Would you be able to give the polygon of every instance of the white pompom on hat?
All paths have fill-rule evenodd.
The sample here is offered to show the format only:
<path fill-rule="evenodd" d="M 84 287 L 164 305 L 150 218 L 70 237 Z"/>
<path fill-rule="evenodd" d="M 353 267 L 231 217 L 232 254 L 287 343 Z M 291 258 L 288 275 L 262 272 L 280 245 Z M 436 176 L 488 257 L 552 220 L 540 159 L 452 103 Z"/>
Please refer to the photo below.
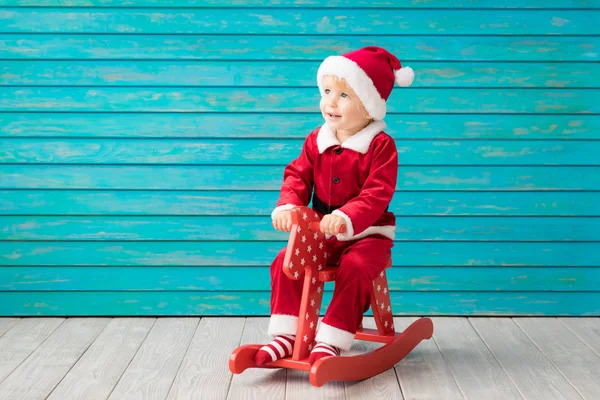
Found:
<path fill-rule="evenodd" d="M 414 82 L 414 71 L 409 67 L 403 67 L 398 59 L 392 54 L 383 48 L 375 46 L 369 46 L 338 56 L 331 56 L 326 58 L 320 66 L 317 75 L 318 88 L 323 91 L 323 76 L 336 76 L 345 79 L 356 93 L 373 119 L 382 121 L 386 114 L 386 102 L 396 82 L 401 87 L 409 87 Z"/>

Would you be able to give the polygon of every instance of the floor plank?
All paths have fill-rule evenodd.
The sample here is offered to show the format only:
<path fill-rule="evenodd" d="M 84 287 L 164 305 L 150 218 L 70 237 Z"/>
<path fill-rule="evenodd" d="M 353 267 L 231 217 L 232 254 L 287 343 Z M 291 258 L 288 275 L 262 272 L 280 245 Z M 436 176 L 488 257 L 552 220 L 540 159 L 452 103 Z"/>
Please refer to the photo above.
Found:
<path fill-rule="evenodd" d="M 0 385 L 0 400 L 12 400 L 45 399 L 72 367 L 109 322 L 109 318 L 73 318 L 66 321 L 59 327 L 21 364 Z"/>
<path fill-rule="evenodd" d="M 596 400 L 600 395 L 600 380 L 597 375 L 600 370 L 600 356 L 590 351 L 588 347 L 571 331 L 560 321 L 555 318 L 515 318 L 514 320 L 530 339 L 566 378 L 582 397 L 589 400 Z M 598 344 L 599 334 L 595 339 Z"/>
<path fill-rule="evenodd" d="M 156 320 L 152 318 L 118 318 L 111 321 L 105 329 L 51 394 L 47 400 L 61 400 L 65 399 L 74 400 L 80 399 L 85 400 L 105 400 L 112 391 L 143 342 Z"/>
<path fill-rule="evenodd" d="M 14 326 L 21 320 L 18 318 L 0 318 L 0 337 L 1 337 Z"/>
<path fill-rule="evenodd" d="M 162 400 L 166 398 L 200 320 L 199 318 L 179 318 L 170 317 L 158 319 L 152 328 L 136 355 L 108 399 L 114 400 L 118 399 L 127 400 Z"/>
<path fill-rule="evenodd" d="M 406 399 L 433 400 L 464 400 L 450 369 L 444 360 L 434 340 L 423 340 L 415 349 L 395 366 L 395 368 L 402 391 Z M 396 317 L 394 321 L 397 331 L 403 330 L 418 318 L 403 318 Z M 434 325 L 434 331 L 438 328 Z"/>
<path fill-rule="evenodd" d="M 551 400 L 556 399 L 573 400 L 582 399 L 579 395 L 559 371 L 543 354 L 511 318 L 499 318 L 470 318 L 469 320 L 524 398 L 529 399 Z"/>
<path fill-rule="evenodd" d="M 239 345 L 244 327 L 245 318 L 203 318 L 200 322 L 168 396 L 169 400 L 188 400 L 198 399 L 200 392 L 203 399 L 226 399 L 232 377 L 228 365 L 228 359 L 233 350 Z"/>
<path fill-rule="evenodd" d="M 558 319 L 596 354 L 600 356 L 600 318 L 582 318 L 579 317 L 575 318 L 560 318 Z"/>
<path fill-rule="evenodd" d="M 454 318 L 440 317 L 432 319 L 434 326 L 434 339 L 451 371 L 462 394 L 467 400 L 496 399 L 506 400 L 511 399 L 523 399 L 502 368 L 466 318 Z"/>
<path fill-rule="evenodd" d="M 242 374 L 233 375 L 227 398 L 232 400 L 245 399 L 253 400 L 256 399 L 268 399 L 279 400 L 284 399 L 286 391 L 286 369 L 266 369 L 255 368 L 244 371 Z M 267 335 L 268 318 L 246 318 L 244 329 L 240 344 L 260 344 L 269 342 L 272 338 Z"/>
<path fill-rule="evenodd" d="M 0 339 L 0 383 L 9 375 L 41 345 L 65 320 L 61 318 L 28 318 L 20 321 Z"/>
<path fill-rule="evenodd" d="M 396 375 L 394 367 L 384 372 L 371 378 L 360 381 L 352 382 L 344 382 L 346 399 L 381 400 L 387 399 L 394 400 L 400 400 L 404 399 Z M 355 340 L 353 347 L 348 351 L 343 354 L 347 356 L 362 354 L 381 348 L 382 344 L 365 341 Z M 365 317 L 363 321 L 364 327 L 375 329 L 376 327 L 373 317 Z"/>

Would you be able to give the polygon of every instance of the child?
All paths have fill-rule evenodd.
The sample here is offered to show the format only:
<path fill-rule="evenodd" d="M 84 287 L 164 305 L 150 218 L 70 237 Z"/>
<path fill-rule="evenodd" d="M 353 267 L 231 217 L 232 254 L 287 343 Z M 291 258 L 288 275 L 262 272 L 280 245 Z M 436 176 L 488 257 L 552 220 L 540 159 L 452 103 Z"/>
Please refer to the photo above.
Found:
<path fill-rule="evenodd" d="M 339 266 L 332 299 L 315 337 L 317 343 L 310 353 L 309 360 L 311 364 L 323 357 L 340 355 L 340 350 L 350 349 L 363 315 L 369 308 L 373 280 L 380 274 L 391 254 L 395 229 L 395 215 L 387 209 L 396 188 L 398 165 L 398 156 L 394 140 L 383 131 L 385 127 L 386 102 L 396 81 L 400 86 L 409 86 L 415 77 L 412 69 L 402 66 L 397 58 L 382 48 L 371 46 L 339 56 L 325 58 L 318 71 L 317 80 L 321 95 L 320 107 L 325 123 L 309 135 L 304 142 L 301 154 L 285 168 L 280 198 L 272 214 L 273 226 L 280 231 L 289 232 L 291 228 L 291 209 L 297 206 L 307 206 L 312 198 L 313 209 L 322 217 L 321 229 L 326 235 L 326 249 L 329 265 Z M 291 355 L 297 327 L 303 281 L 290 279 L 281 271 L 285 252 L 284 248 L 271 264 L 271 316 L 268 331 L 275 340 L 259 349 L 255 362 L 260 365 Z M 341 225 L 347 225 L 346 233 L 340 233 Z"/>

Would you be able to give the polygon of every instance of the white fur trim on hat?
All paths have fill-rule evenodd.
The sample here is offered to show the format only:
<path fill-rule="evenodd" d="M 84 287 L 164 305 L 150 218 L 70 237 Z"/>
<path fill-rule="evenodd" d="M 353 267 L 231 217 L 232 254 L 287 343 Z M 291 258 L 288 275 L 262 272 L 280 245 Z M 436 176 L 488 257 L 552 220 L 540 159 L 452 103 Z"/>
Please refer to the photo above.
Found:
<path fill-rule="evenodd" d="M 297 331 L 298 321 L 298 316 L 293 315 L 275 314 L 271 315 L 268 328 L 268 333 L 270 336 L 285 335 L 296 335 Z"/>
<path fill-rule="evenodd" d="M 365 107 L 370 116 L 375 120 L 383 120 L 386 114 L 386 102 L 381 96 L 370 78 L 362 68 L 352 60 L 342 56 L 331 56 L 326 58 L 320 66 L 317 73 L 317 80 L 320 91 L 323 92 L 323 76 L 336 76 L 345 79 L 356 93 Z"/>
<path fill-rule="evenodd" d="M 407 66 L 395 71 L 395 76 L 397 84 L 402 87 L 407 87 L 411 85 L 413 83 L 414 79 L 414 72 L 411 68 Z"/>

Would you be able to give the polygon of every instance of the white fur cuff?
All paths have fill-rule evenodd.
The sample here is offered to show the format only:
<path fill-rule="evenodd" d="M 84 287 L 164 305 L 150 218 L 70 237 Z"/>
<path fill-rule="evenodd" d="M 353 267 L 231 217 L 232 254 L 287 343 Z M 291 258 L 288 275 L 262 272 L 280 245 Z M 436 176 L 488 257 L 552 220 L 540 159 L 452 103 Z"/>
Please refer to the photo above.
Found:
<path fill-rule="evenodd" d="M 318 331 L 315 340 L 318 342 L 323 342 L 330 345 L 334 346 L 346 351 L 350 349 L 353 343 L 355 336 L 355 334 L 333 327 L 324 323 L 320 323 Z"/>
<path fill-rule="evenodd" d="M 332 214 L 341 217 L 345 220 L 346 227 L 346 231 L 345 233 L 341 233 L 336 236 L 337 239 L 341 241 L 348 240 L 354 236 L 354 230 L 352 222 L 348 215 L 347 215 L 338 209 L 332 212 Z"/>
<path fill-rule="evenodd" d="M 275 314 L 271 315 L 268 328 L 268 334 L 274 337 L 278 335 L 296 335 L 297 331 L 298 321 L 298 317 L 293 315 L 287 315 Z"/>
<path fill-rule="evenodd" d="M 285 205 L 279 206 L 275 208 L 272 212 L 271 217 L 273 219 L 275 215 L 276 214 L 282 211 L 285 211 L 290 210 L 297 207 L 296 205 L 291 204 L 287 204 Z"/>

